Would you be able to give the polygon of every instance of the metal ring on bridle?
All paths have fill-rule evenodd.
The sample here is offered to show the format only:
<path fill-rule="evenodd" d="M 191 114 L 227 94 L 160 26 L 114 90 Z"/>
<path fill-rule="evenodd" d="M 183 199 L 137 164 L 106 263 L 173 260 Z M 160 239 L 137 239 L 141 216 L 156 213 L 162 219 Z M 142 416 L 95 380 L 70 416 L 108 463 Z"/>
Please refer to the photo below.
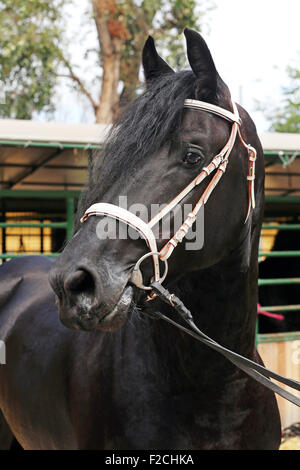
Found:
<path fill-rule="evenodd" d="M 148 290 L 152 290 L 152 286 L 146 286 L 141 282 L 143 281 L 141 272 L 139 267 L 144 260 L 150 256 L 156 255 L 160 256 L 160 252 L 149 252 L 142 256 L 137 262 L 134 267 L 131 280 L 135 285 L 141 289 Z M 157 282 L 162 283 L 165 279 L 167 275 L 168 271 L 168 265 L 167 260 L 160 260 L 164 262 L 165 266 L 165 270 L 163 274 L 159 279 Z"/>

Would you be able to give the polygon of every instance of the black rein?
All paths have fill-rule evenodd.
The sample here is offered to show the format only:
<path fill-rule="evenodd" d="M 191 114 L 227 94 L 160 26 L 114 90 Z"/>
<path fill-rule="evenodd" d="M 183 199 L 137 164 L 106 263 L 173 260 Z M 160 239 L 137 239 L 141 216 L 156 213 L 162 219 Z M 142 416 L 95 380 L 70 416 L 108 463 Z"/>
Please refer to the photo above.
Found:
<path fill-rule="evenodd" d="M 190 327 L 191 329 L 182 326 L 160 312 L 155 312 L 154 316 L 167 322 L 178 328 L 204 344 L 220 353 L 235 365 L 261 384 L 296 405 L 300 407 L 300 398 L 294 395 L 270 380 L 270 377 L 296 390 L 300 391 L 300 384 L 298 381 L 284 377 L 251 360 L 244 357 L 222 346 L 206 335 L 202 331 L 198 329 L 194 322 L 192 314 L 178 297 L 172 294 L 158 282 L 153 282 L 151 286 L 156 295 L 169 305 L 173 307 Z"/>

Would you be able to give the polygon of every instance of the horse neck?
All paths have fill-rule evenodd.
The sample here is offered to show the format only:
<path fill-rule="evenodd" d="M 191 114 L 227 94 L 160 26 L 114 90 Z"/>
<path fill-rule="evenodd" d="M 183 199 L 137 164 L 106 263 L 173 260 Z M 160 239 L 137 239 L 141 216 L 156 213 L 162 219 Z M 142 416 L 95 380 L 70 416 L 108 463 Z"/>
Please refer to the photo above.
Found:
<path fill-rule="evenodd" d="M 255 241 L 248 241 L 252 244 L 248 262 L 245 267 L 245 245 L 213 267 L 188 274 L 169 290 L 175 292 L 193 314 L 196 325 L 206 334 L 222 345 L 248 357 L 253 358 L 255 347 L 255 332 L 257 312 L 257 256 L 258 236 Z M 210 363 L 211 377 L 215 377 L 219 368 L 223 369 L 221 376 L 224 376 L 224 360 L 220 360 L 220 355 L 210 350 L 195 340 L 162 321 L 149 320 L 153 322 L 150 329 L 154 342 L 162 353 L 163 360 L 169 361 L 169 367 L 181 368 L 185 373 L 189 370 L 192 375 L 197 374 L 202 381 L 198 365 Z M 169 306 L 161 306 L 164 313 L 174 318 L 174 313 Z"/>

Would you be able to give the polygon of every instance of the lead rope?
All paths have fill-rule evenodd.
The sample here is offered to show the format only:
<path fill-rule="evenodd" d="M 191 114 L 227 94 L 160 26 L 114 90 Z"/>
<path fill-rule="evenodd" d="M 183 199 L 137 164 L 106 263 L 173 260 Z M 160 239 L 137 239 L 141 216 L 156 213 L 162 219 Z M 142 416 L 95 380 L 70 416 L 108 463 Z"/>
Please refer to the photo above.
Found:
<path fill-rule="evenodd" d="M 236 366 L 264 386 L 294 404 L 300 407 L 300 398 L 299 398 L 273 382 L 268 378 L 270 377 L 296 390 L 300 391 L 300 384 L 298 381 L 284 377 L 251 360 L 244 357 L 222 346 L 206 335 L 195 325 L 193 317 L 191 313 L 185 306 L 181 300 L 162 286 L 160 282 L 154 282 L 150 285 L 156 295 L 166 303 L 174 308 L 188 325 L 191 329 L 185 327 L 179 324 L 160 312 L 155 312 L 152 316 L 167 322 L 201 342 L 220 353 Z"/>

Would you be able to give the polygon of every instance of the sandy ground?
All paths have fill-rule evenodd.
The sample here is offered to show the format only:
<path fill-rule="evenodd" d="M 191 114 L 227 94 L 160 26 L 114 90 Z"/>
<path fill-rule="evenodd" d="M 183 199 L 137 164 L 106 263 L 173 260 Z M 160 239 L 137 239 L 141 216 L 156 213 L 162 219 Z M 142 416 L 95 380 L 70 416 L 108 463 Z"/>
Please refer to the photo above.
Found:
<path fill-rule="evenodd" d="M 293 436 L 295 437 L 284 438 L 283 437 L 282 442 L 279 450 L 300 450 L 300 436 Z"/>

